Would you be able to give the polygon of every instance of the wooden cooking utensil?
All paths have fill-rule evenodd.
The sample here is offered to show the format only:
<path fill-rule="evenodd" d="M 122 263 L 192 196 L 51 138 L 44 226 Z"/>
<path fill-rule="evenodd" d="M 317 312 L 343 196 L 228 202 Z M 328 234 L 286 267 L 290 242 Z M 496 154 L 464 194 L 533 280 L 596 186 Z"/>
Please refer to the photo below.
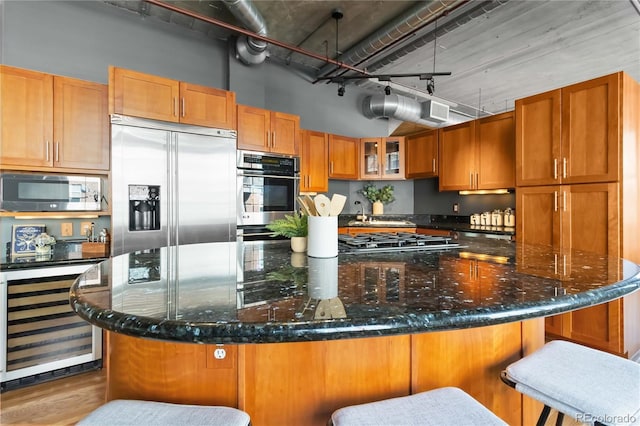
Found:
<path fill-rule="evenodd" d="M 314 199 L 309 195 L 305 195 L 305 199 L 307 207 L 310 211 L 310 215 L 314 216 L 318 216 L 318 213 L 316 209 Z"/>
<path fill-rule="evenodd" d="M 329 215 L 332 216 L 338 216 L 341 212 L 343 209 L 347 199 L 347 197 L 341 194 L 333 194 L 330 204 L 330 211 Z"/>
<path fill-rule="evenodd" d="M 297 199 L 299 205 L 304 214 L 305 214 L 310 217 L 311 213 L 307 205 L 306 201 L 302 196 L 298 196 Z"/>
<path fill-rule="evenodd" d="M 329 216 L 331 208 L 331 202 L 329 198 L 323 194 L 319 194 L 315 196 L 314 203 L 319 216 Z"/>

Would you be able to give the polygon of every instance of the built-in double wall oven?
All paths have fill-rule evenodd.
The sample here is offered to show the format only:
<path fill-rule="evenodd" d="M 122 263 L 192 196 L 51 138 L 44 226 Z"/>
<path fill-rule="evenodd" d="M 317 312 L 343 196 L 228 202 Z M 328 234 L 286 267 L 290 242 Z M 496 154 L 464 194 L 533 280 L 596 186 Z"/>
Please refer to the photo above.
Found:
<path fill-rule="evenodd" d="M 266 225 L 287 215 L 293 214 L 296 210 L 296 199 L 299 192 L 299 157 L 269 153 L 237 150 L 237 166 L 238 236 L 246 240 L 257 239 L 268 239 L 271 233 L 266 229 Z"/>

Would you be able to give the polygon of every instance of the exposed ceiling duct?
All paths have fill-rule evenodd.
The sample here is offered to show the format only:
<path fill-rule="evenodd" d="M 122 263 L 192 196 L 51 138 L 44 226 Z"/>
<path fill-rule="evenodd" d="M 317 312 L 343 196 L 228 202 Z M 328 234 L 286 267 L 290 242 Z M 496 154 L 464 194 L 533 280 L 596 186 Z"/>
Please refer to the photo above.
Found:
<path fill-rule="evenodd" d="M 366 96 L 363 101 L 362 106 L 363 113 L 366 117 L 371 119 L 378 118 L 387 118 L 416 123 L 431 127 L 439 127 L 457 122 L 467 121 L 470 118 L 465 114 L 459 114 L 454 110 L 450 110 L 449 105 L 432 100 L 422 102 L 400 95 L 395 94 L 387 95 L 376 95 Z"/>
<path fill-rule="evenodd" d="M 263 37 L 267 37 L 267 27 L 264 19 L 251 0 L 223 0 L 223 2 L 229 10 L 236 18 L 246 28 Z M 245 35 L 240 35 L 236 41 L 236 57 L 246 65 L 256 65 L 264 62 L 267 56 L 267 42 Z"/>

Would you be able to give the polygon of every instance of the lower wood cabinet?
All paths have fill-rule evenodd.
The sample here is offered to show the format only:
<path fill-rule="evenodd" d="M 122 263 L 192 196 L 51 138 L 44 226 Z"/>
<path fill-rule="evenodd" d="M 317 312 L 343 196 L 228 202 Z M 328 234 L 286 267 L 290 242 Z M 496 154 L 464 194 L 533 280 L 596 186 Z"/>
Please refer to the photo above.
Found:
<path fill-rule="evenodd" d="M 578 272 L 584 275 L 585 271 L 572 271 L 571 264 L 572 250 L 595 252 L 615 258 L 623 257 L 621 230 L 621 200 L 619 183 L 593 183 L 587 184 L 521 187 L 516 189 L 516 211 L 518 215 L 516 237 L 519 242 L 549 246 L 554 258 L 549 260 L 555 265 L 552 270 L 528 271 L 553 278 L 570 285 L 572 274 Z M 628 331 L 636 321 L 640 304 L 640 297 L 631 295 L 622 299 L 556 316 L 546 318 L 546 330 L 549 337 L 566 339 L 624 356 L 633 356 L 638 349 L 640 336 Z M 618 265 L 616 261 L 611 266 L 608 274 L 619 274 Z"/>

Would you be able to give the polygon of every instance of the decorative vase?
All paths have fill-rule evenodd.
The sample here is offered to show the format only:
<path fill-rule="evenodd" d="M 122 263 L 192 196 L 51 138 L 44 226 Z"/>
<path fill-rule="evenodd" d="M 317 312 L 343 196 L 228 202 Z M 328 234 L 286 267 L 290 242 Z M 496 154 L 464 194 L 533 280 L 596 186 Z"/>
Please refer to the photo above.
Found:
<path fill-rule="evenodd" d="M 293 252 L 305 252 L 307 247 L 307 237 L 292 237 L 291 240 L 291 248 Z"/>
<path fill-rule="evenodd" d="M 383 204 L 381 201 L 377 201 L 373 203 L 372 208 L 372 214 L 377 215 L 381 215 L 384 213 L 384 209 Z"/>

